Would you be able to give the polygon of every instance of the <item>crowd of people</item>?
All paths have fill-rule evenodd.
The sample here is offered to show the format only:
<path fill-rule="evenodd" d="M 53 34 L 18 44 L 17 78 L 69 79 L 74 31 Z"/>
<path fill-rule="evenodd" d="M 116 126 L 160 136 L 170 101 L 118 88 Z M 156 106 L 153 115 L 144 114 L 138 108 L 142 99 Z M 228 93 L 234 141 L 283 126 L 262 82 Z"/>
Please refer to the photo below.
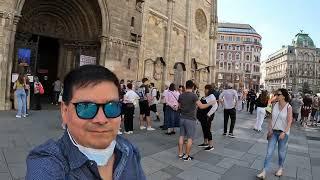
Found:
<path fill-rule="evenodd" d="M 214 149 L 214 144 L 211 127 L 215 114 L 219 106 L 223 109 L 224 121 L 223 136 L 235 138 L 234 130 L 236 122 L 237 112 L 244 110 L 246 104 L 247 110 L 251 115 L 256 109 L 256 121 L 253 129 L 258 132 L 262 131 L 262 125 L 267 116 L 272 116 L 268 120 L 266 129 L 268 142 L 266 155 L 262 171 L 256 176 L 264 180 L 270 168 L 272 158 L 276 145 L 278 145 L 279 168 L 275 174 L 277 176 L 283 176 L 283 167 L 288 147 L 291 123 L 298 122 L 305 127 L 310 121 L 311 125 L 315 125 L 320 121 L 319 102 L 319 97 L 306 94 L 302 98 L 300 94 L 292 95 L 285 89 L 279 89 L 271 93 L 263 91 L 257 95 L 253 89 L 248 92 L 233 89 L 233 84 L 228 84 L 224 90 L 218 90 L 212 84 L 207 84 L 204 88 L 204 92 L 200 92 L 192 80 L 186 81 L 185 85 L 177 85 L 173 83 L 166 83 L 165 90 L 161 93 L 146 77 L 140 82 L 127 81 L 125 85 L 124 80 L 118 81 L 117 77 L 109 70 L 101 66 L 87 65 L 71 71 L 66 77 L 63 84 L 58 80 L 53 84 L 54 92 L 54 104 L 56 104 L 58 95 L 63 85 L 61 109 L 61 115 L 65 132 L 62 138 L 55 142 L 49 141 L 31 151 L 27 159 L 27 179 L 39 178 L 44 179 L 49 179 L 53 176 L 58 177 L 82 177 L 91 178 L 96 177 L 109 178 L 116 175 L 124 179 L 133 176 L 139 179 L 146 179 L 140 163 L 140 155 L 138 150 L 122 136 L 118 136 L 122 121 L 124 125 L 124 134 L 132 134 L 134 130 L 133 123 L 135 108 L 139 106 L 139 130 L 155 131 L 152 125 L 152 121 L 161 121 L 157 105 L 163 103 L 163 124 L 161 128 L 167 136 L 176 134 L 179 130 L 177 157 L 184 161 L 193 160 L 191 151 L 198 121 L 201 125 L 203 134 L 203 142 L 197 146 L 203 147 L 206 152 Z M 17 118 L 26 117 L 26 95 L 30 90 L 27 77 L 20 75 L 14 85 L 18 106 Z M 38 78 L 34 78 L 35 84 L 34 93 L 43 94 L 43 88 Z M 69 166 L 76 164 L 82 171 L 76 171 Z M 118 171 L 126 166 L 128 171 Z M 151 119 L 151 112 L 154 112 L 154 120 Z"/>

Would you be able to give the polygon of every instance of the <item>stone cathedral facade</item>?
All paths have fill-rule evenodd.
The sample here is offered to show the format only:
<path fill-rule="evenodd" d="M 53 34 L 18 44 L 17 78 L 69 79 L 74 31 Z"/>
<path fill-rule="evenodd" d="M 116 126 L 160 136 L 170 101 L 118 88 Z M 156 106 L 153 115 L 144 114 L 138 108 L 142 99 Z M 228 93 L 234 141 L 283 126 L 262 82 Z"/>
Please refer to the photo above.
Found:
<path fill-rule="evenodd" d="M 31 76 L 37 75 L 49 94 L 52 82 L 57 78 L 61 79 L 72 69 L 78 67 L 83 63 L 91 63 L 103 65 L 116 73 L 120 79 L 131 80 L 140 80 L 144 77 L 148 77 L 152 81 L 161 89 L 166 81 L 174 82 L 178 85 L 183 84 L 186 79 L 193 79 L 201 87 L 214 81 L 215 55 L 215 44 L 217 24 L 217 0 L 49 0 L 0 0 L 0 66 L 1 70 L 0 77 L 0 110 L 11 109 L 12 99 L 13 92 L 12 87 L 14 76 L 22 72 Z"/>

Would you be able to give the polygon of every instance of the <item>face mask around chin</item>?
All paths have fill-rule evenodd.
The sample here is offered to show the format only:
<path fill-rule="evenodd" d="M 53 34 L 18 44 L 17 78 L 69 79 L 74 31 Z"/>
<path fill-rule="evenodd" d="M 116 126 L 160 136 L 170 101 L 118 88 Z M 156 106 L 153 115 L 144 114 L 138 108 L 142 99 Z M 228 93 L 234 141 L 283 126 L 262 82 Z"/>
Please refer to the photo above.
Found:
<path fill-rule="evenodd" d="M 114 140 L 111 142 L 109 146 L 105 149 L 96 149 L 85 147 L 79 144 L 73 139 L 68 130 L 67 130 L 69 137 L 72 143 L 77 147 L 78 147 L 79 151 L 83 153 L 88 159 L 96 162 L 98 166 L 103 166 L 107 164 L 109 160 L 112 156 L 113 155 L 116 144 L 116 141 Z"/>

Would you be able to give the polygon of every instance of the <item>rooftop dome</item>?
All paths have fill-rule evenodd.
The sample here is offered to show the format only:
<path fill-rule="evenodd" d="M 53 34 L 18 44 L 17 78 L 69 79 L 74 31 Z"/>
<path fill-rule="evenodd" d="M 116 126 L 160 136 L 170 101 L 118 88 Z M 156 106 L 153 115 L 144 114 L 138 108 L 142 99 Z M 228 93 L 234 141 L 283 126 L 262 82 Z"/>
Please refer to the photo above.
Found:
<path fill-rule="evenodd" d="M 310 38 L 308 34 L 304 33 L 301 30 L 301 32 L 297 34 L 293 40 L 292 45 L 296 47 L 300 47 L 315 48 L 315 46 L 313 40 Z"/>

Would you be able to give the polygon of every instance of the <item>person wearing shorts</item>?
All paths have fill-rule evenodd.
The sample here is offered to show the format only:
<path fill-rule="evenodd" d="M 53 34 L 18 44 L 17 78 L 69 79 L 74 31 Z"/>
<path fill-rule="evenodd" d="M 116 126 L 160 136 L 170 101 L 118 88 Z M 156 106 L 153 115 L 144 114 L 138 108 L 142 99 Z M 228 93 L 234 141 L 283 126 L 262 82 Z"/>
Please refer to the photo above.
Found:
<path fill-rule="evenodd" d="M 197 107 L 201 109 L 203 109 L 208 108 L 208 107 L 217 103 L 216 101 L 211 101 L 206 104 L 202 104 L 198 97 L 195 93 L 193 93 L 194 84 L 192 80 L 188 80 L 186 83 L 186 91 L 180 95 L 178 100 L 180 109 L 181 116 L 180 117 L 180 133 L 178 151 L 178 155 L 179 159 L 181 159 L 185 161 L 189 161 L 193 159 L 194 158 L 190 156 L 190 153 L 192 145 L 196 130 L 196 111 Z M 184 144 L 184 137 L 187 137 L 187 143 L 185 148 L 183 148 Z M 183 154 L 183 149 L 185 149 L 185 151 Z"/>
<path fill-rule="evenodd" d="M 138 94 L 140 98 L 139 102 L 140 112 L 140 128 L 141 130 L 146 129 L 149 131 L 151 131 L 155 130 L 155 129 L 151 127 L 150 111 L 149 100 L 149 95 L 148 80 L 147 78 L 143 78 L 142 81 L 143 84 L 138 88 L 138 92 L 136 93 Z M 147 127 L 144 126 L 144 121 L 146 121 L 147 125 Z"/>

